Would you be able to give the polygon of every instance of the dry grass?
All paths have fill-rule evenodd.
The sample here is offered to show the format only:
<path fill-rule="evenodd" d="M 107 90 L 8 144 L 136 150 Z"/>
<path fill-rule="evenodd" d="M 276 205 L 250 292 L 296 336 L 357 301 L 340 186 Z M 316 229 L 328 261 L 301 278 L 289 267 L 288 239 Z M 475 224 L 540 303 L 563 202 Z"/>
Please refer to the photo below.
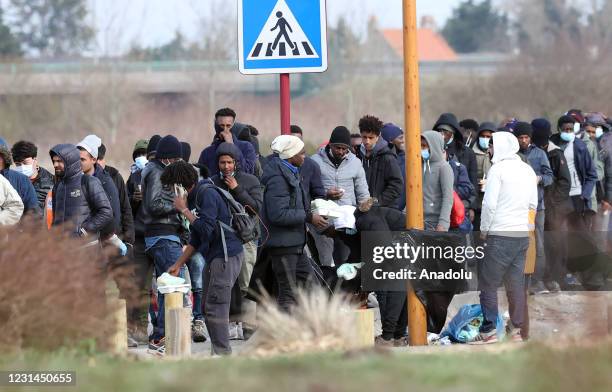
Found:
<path fill-rule="evenodd" d="M 48 232 L 38 226 L 42 224 L 38 222 L 25 227 L 0 230 L 0 275 L 2 279 L 0 286 L 0 352 L 14 352 L 26 349 L 51 350 L 61 347 L 74 347 L 85 341 L 94 342 L 106 334 L 105 311 L 105 280 L 101 265 L 99 251 L 82 249 L 82 243 L 62 236 L 57 232 Z"/>
<path fill-rule="evenodd" d="M 353 348 L 356 341 L 353 310 L 348 298 L 339 294 L 331 296 L 322 289 L 305 290 L 299 289 L 297 295 L 297 304 L 290 315 L 278 309 L 275 299 L 268 297 L 261 302 L 262 311 L 258 310 L 258 329 L 245 351 L 246 355 L 258 357 L 268 357 L 276 355 L 289 354 L 293 355 L 316 352 L 349 350 Z"/>

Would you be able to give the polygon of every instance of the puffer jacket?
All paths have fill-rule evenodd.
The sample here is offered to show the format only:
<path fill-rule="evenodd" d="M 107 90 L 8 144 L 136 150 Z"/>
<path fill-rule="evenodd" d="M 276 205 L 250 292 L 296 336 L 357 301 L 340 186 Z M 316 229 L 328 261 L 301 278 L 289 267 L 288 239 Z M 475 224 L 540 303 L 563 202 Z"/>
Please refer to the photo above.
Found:
<path fill-rule="evenodd" d="M 288 253 L 301 252 L 306 242 L 306 221 L 311 219 L 306 204 L 306 198 L 300 181 L 299 174 L 292 172 L 279 157 L 273 156 L 268 160 L 262 181 L 265 188 L 264 194 L 263 219 L 269 231 L 269 238 L 264 246 L 268 248 L 285 248 Z"/>
<path fill-rule="evenodd" d="M 365 148 L 362 144 L 357 156 L 362 161 L 370 194 L 373 197 L 377 198 L 379 202 L 379 206 L 386 207 L 397 208 L 402 192 L 404 186 L 403 177 L 400 170 L 396 155 L 389 149 L 388 144 L 385 140 L 380 137 L 370 157 L 366 156 Z"/>
<path fill-rule="evenodd" d="M 317 163 L 321 170 L 321 176 L 323 185 L 326 191 L 328 191 L 333 188 L 340 188 L 346 190 L 341 199 L 334 201 L 340 205 L 349 205 L 356 206 L 370 197 L 365 172 L 362 163 L 353 153 L 349 152 L 338 167 L 331 161 L 329 147 L 319 149 L 318 153 L 312 156 L 312 160 Z"/>
<path fill-rule="evenodd" d="M 143 218 L 145 226 L 145 237 L 152 237 L 168 235 L 181 235 L 183 231 L 180 217 L 174 206 L 174 191 L 167 187 L 162 187 L 161 178 L 164 168 L 163 164 L 158 160 L 151 160 L 143 170 L 142 176 L 143 208 Z"/>
<path fill-rule="evenodd" d="M 53 226 L 69 223 L 64 229 L 78 236 L 82 228 L 89 234 L 99 234 L 105 227 L 113 222 L 113 214 L 110 202 L 98 178 L 84 175 L 81 169 L 79 150 L 72 144 L 60 144 L 51 149 L 50 156 L 59 156 L 64 163 L 65 169 L 64 176 L 57 181 L 53 188 L 52 204 L 53 208 Z"/>
<path fill-rule="evenodd" d="M 17 224 L 22 216 L 24 208 L 23 203 L 16 190 L 12 186 L 7 179 L 0 175 L 0 226 L 8 226 Z"/>
<path fill-rule="evenodd" d="M 41 212 L 45 207 L 45 201 L 49 192 L 53 188 L 54 182 L 54 176 L 50 172 L 45 169 L 41 167 L 36 178 L 32 183 L 33 186 L 36 192 L 37 198 Z"/>

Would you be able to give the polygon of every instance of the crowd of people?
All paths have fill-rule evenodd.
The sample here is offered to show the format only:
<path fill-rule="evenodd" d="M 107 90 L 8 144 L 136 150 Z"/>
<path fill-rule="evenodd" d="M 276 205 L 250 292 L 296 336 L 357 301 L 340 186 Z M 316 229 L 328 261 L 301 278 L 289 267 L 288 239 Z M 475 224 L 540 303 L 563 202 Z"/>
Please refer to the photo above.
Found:
<path fill-rule="evenodd" d="M 260 155 L 257 128 L 236 122 L 235 111 L 226 107 L 215 114 L 215 139 L 191 164 L 191 145 L 169 134 L 135 142 L 127 182 L 117 169 L 106 164 L 106 147 L 97 135 L 89 135 L 76 144 L 58 144 L 49 151 L 54 173 L 40 166 L 37 146 L 29 141 L 19 141 L 10 146 L 0 138 L 0 225 L 16 225 L 25 215 L 42 221 L 49 229 L 57 225 L 73 236 L 114 251 L 108 262 L 129 267 L 130 285 L 119 289 L 127 291 L 130 344 L 146 342 L 152 352 L 165 353 L 164 295 L 158 295 L 157 312 L 151 311 L 148 290 L 152 275 L 190 276 L 193 299 L 192 339 L 198 343 L 210 339 L 214 355 L 229 355 L 237 321 L 242 327 L 242 338 L 248 339 L 257 326 L 247 315 L 264 288 L 276 298 L 280 309 L 289 313 L 296 302 L 296 288 L 313 284 L 321 275 L 326 282 L 343 264 L 361 261 L 360 232 L 403 229 L 405 223 L 406 193 L 404 130 L 369 114 L 360 119 L 358 134 L 341 125 L 332 130 L 328 140 L 310 157 L 306 156 L 302 128 L 293 125 L 290 134 L 274 138 L 271 156 Z M 459 121 L 453 113 L 442 114 L 431 130 L 421 133 L 424 229 L 433 232 L 457 231 L 489 246 L 488 258 L 479 266 L 478 280 L 484 320 L 474 345 L 496 342 L 497 288 L 505 282 L 511 310 L 507 331 L 512 341 L 525 339 L 526 290 L 535 295 L 581 288 L 602 290 L 609 276 L 609 265 L 585 263 L 571 251 L 599 246 L 588 233 L 607 232 L 612 200 L 612 124 L 603 114 L 571 110 L 559 118 L 555 128 L 544 117 L 528 122 L 508 118 L 498 125 L 493 122 Z M 382 333 L 375 342 L 383 347 L 407 345 L 406 292 L 375 292 L 381 313 Z M 330 200 L 341 206 L 355 206 L 355 228 L 336 229 L 331 219 L 310 208 L 314 200 Z M 428 315 L 428 332 L 440 333 L 446 320 L 447 308 L 455 293 L 423 293 Z M 525 268 L 531 227 L 535 228 L 537 257 L 533 274 Z M 340 281 L 341 288 L 365 299 L 358 281 Z M 149 337 L 142 317 L 150 313 L 154 329 Z"/>

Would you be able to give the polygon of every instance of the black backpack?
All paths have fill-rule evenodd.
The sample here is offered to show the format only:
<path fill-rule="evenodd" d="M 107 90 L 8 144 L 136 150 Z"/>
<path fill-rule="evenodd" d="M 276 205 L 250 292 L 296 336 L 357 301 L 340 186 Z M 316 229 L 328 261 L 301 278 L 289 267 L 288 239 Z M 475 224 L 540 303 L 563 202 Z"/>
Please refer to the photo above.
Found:
<path fill-rule="evenodd" d="M 230 226 L 219 220 L 218 221 L 221 231 L 221 235 L 224 251 L 226 261 L 227 259 L 227 249 L 225 235 L 225 230 L 234 233 L 243 244 L 250 242 L 257 239 L 259 230 L 258 225 L 258 221 L 247 213 L 244 206 L 235 200 L 229 192 L 212 184 L 205 184 L 204 189 L 214 189 L 225 201 L 228 207 L 230 215 Z M 199 205 L 196 195 L 196 205 Z"/>

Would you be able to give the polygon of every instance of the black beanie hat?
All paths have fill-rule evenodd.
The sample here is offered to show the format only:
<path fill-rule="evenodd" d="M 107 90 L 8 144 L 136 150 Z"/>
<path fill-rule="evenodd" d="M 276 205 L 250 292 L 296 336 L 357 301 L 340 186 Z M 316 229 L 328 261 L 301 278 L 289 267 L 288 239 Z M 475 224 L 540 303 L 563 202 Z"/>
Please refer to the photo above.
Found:
<path fill-rule="evenodd" d="M 351 136 L 350 131 L 346 127 L 342 126 L 337 126 L 332 132 L 329 140 L 329 144 L 341 144 L 345 145 L 349 148 L 351 145 Z"/>
<path fill-rule="evenodd" d="M 161 140 L 161 136 L 159 135 L 153 135 L 149 141 L 146 152 L 148 156 L 155 153 L 157 149 L 157 146 L 160 140 Z"/>
<path fill-rule="evenodd" d="M 188 162 L 189 162 L 191 154 L 191 147 L 189 143 L 185 142 L 181 142 L 182 156 L 183 161 Z"/>
<path fill-rule="evenodd" d="M 517 137 L 526 135 L 527 136 L 532 137 L 533 131 L 532 125 L 528 123 L 524 122 L 517 122 L 514 127 L 514 135 Z"/>
<path fill-rule="evenodd" d="M 160 140 L 157 146 L 156 155 L 156 159 L 169 159 L 182 158 L 182 148 L 181 144 L 177 138 L 171 135 L 167 135 Z"/>
<path fill-rule="evenodd" d="M 533 130 L 532 141 L 535 145 L 541 148 L 542 147 L 546 146 L 551 135 L 551 125 L 549 121 L 543 118 L 533 119 L 532 124 Z"/>

